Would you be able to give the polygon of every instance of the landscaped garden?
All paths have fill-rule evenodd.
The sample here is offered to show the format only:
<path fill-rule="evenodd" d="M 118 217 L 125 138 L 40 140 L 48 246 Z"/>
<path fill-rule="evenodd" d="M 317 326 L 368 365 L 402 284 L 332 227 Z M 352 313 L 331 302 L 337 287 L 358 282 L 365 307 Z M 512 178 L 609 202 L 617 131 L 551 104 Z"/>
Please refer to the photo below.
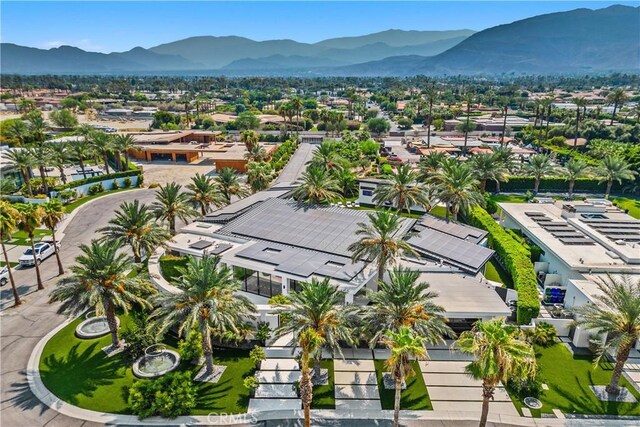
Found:
<path fill-rule="evenodd" d="M 40 361 L 39 366 L 43 383 L 54 395 L 71 404 L 87 409 L 98 411 L 122 414 L 134 413 L 128 402 L 128 388 L 138 381 L 159 381 L 137 379 L 133 374 L 130 363 L 125 362 L 123 352 L 109 358 L 101 349 L 111 343 L 111 338 L 108 334 L 97 339 L 80 339 L 75 336 L 75 328 L 85 318 L 79 317 L 61 330 L 45 345 Z M 243 413 L 247 411 L 249 399 L 249 392 L 243 385 L 244 377 L 252 375 L 256 367 L 249 357 L 249 350 L 214 348 L 214 364 L 227 366 L 218 383 L 195 382 L 196 403 L 190 414 L 203 415 L 211 413 Z M 192 378 L 200 368 L 183 359 L 175 372 L 185 372 Z M 134 325 L 132 315 L 120 315 L 121 331 L 125 331 Z M 176 350 L 177 342 L 174 336 L 168 335 L 163 344 L 169 349 Z"/>
<path fill-rule="evenodd" d="M 534 416 L 539 416 L 552 413 L 552 409 L 559 409 L 566 414 L 610 415 L 640 416 L 640 403 L 621 403 L 600 401 L 589 387 L 591 385 L 600 385 L 604 386 L 609 383 L 612 373 L 612 365 L 604 360 L 594 367 L 592 355 L 573 355 L 561 342 L 549 347 L 535 346 L 537 362 L 540 368 L 540 381 L 548 386 L 548 390 L 542 392 L 539 398 L 543 405 L 540 410 L 530 410 Z M 621 386 L 627 388 L 640 401 L 640 395 L 623 377 L 620 382 Z M 519 412 L 524 405 L 522 401 L 512 395 L 512 399 Z"/>
<path fill-rule="evenodd" d="M 317 385 L 313 387 L 313 393 L 311 407 L 314 409 L 335 409 L 335 388 L 334 367 L 334 363 L 332 359 L 323 359 L 320 364 L 322 369 L 327 369 L 328 375 L 328 383 L 324 385 Z"/>
<path fill-rule="evenodd" d="M 613 200 L 617 205 L 620 208 L 624 210 L 628 210 L 629 215 L 635 218 L 640 219 L 640 199 L 627 197 L 615 197 Z"/>
<path fill-rule="evenodd" d="M 406 389 L 402 390 L 401 395 L 400 408 L 404 410 L 432 410 L 433 408 L 421 371 L 420 367 L 417 361 L 411 362 L 414 373 L 412 377 L 406 379 Z M 383 373 L 390 372 L 385 360 L 374 360 L 375 366 L 381 405 L 383 410 L 394 410 L 394 405 L 395 389 L 385 389 L 383 377 Z"/>
<path fill-rule="evenodd" d="M 179 268 L 185 268 L 188 258 L 184 257 L 180 257 L 171 255 L 164 255 L 159 259 L 160 269 L 163 277 L 168 281 L 172 283 L 176 283 L 178 278 L 180 277 Z"/>
<path fill-rule="evenodd" d="M 502 267 L 496 259 L 492 257 L 486 265 L 484 275 L 486 279 L 497 282 L 502 283 L 505 287 L 509 288 L 513 288 L 513 281 L 511 277 L 507 271 Z"/>
<path fill-rule="evenodd" d="M 17 231 L 11 234 L 11 238 L 6 243 L 13 245 L 26 246 L 31 246 L 28 235 L 25 231 Z M 34 241 L 37 242 L 51 235 L 51 230 L 44 228 L 39 228 L 34 230 Z"/>

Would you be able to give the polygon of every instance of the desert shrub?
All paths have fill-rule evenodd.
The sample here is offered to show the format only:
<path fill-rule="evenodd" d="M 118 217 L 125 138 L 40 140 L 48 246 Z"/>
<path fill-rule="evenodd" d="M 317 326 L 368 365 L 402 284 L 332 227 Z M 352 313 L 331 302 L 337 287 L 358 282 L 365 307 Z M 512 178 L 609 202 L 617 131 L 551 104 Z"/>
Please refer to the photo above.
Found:
<path fill-rule="evenodd" d="M 116 190 L 119 189 L 119 185 L 117 179 L 114 179 L 112 183 L 112 187 L 111 188 L 112 190 Z"/>
<path fill-rule="evenodd" d="M 266 360 L 266 354 L 264 348 L 260 346 L 254 346 L 251 351 L 250 350 L 249 356 L 251 360 L 254 364 L 257 369 L 263 360 Z"/>
<path fill-rule="evenodd" d="M 127 188 L 131 187 L 132 183 L 132 181 L 130 177 L 126 177 L 123 181 L 123 188 Z"/>
<path fill-rule="evenodd" d="M 152 416 L 159 416 L 167 418 L 174 418 L 178 416 L 188 414 L 196 405 L 196 388 L 188 372 L 173 372 L 152 381 L 144 380 L 135 382 L 128 390 L 128 403 L 133 413 L 137 415 L 141 419 Z"/>
<path fill-rule="evenodd" d="M 544 347 L 549 347 L 557 342 L 556 329 L 550 324 L 546 322 L 541 322 L 536 324 L 535 328 L 531 329 L 525 331 L 525 337 L 530 343 L 538 345 Z"/>
<path fill-rule="evenodd" d="M 178 350 L 180 354 L 182 359 L 190 361 L 195 361 L 201 358 L 203 355 L 202 337 L 201 333 L 195 330 L 193 330 L 187 335 L 186 339 L 180 340 L 178 347 Z"/>
<path fill-rule="evenodd" d="M 88 192 L 90 195 L 94 195 L 100 193 L 104 191 L 104 189 L 101 183 L 97 183 L 99 184 L 95 184 L 90 187 L 89 186 Z"/>
<path fill-rule="evenodd" d="M 258 322 L 256 328 L 255 339 L 259 341 L 264 344 L 269 338 L 271 333 L 269 323 L 265 322 Z"/>

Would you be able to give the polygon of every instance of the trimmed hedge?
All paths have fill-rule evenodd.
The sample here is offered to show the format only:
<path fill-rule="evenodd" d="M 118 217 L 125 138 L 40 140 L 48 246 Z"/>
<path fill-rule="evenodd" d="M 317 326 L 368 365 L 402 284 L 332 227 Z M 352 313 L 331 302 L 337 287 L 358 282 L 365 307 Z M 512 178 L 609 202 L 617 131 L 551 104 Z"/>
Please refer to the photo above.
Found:
<path fill-rule="evenodd" d="M 489 245 L 495 250 L 497 255 L 513 278 L 514 288 L 518 291 L 517 320 L 518 324 L 529 324 L 533 318 L 538 316 L 540 308 L 537 281 L 529 249 L 518 241 L 504 229 L 482 208 L 476 207 L 469 212 L 469 223 L 488 232 Z"/>
<path fill-rule="evenodd" d="M 533 191 L 535 182 L 534 177 L 518 176 L 510 176 L 507 182 L 500 181 L 500 188 L 502 192 L 507 191 Z M 568 192 L 569 182 L 566 178 L 560 176 L 556 177 L 546 177 L 542 178 L 539 188 L 539 192 L 549 191 L 552 192 L 560 192 L 564 193 Z M 574 192 L 582 192 L 605 193 L 607 182 L 601 182 L 596 178 L 578 178 L 575 183 Z M 496 192 L 496 185 L 494 181 L 487 181 L 487 191 L 492 192 Z M 622 186 L 614 181 L 612 188 L 612 192 L 620 191 Z"/>
<path fill-rule="evenodd" d="M 66 184 L 53 187 L 52 190 L 59 191 L 70 188 L 73 188 L 87 184 L 104 181 L 117 179 L 118 178 L 137 176 L 141 176 L 143 171 L 137 170 L 129 170 L 131 171 L 118 172 L 109 174 L 99 175 L 83 179 L 72 181 Z"/>
<path fill-rule="evenodd" d="M 295 151 L 296 151 L 297 145 L 296 141 L 288 140 L 277 147 L 272 156 L 270 160 L 270 163 L 273 169 L 278 172 L 285 166 Z"/>

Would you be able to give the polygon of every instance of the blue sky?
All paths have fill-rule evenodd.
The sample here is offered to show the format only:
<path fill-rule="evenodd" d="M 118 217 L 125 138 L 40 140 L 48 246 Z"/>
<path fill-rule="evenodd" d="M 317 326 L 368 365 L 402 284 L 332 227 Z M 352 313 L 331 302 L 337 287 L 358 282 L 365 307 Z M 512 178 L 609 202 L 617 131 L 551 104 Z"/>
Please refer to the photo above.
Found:
<path fill-rule="evenodd" d="M 90 1 L 62 2 L 54 1 L 42 2 L 1 0 L 1 41 L 42 48 L 48 48 L 66 44 L 92 51 L 107 52 L 128 50 L 136 46 L 148 47 L 196 35 L 239 35 L 258 40 L 290 38 L 302 42 L 314 42 L 333 37 L 367 34 L 392 28 L 408 30 L 443 30 L 468 28 L 478 30 L 540 14 L 586 7 L 594 9 L 616 4 L 638 5 L 640 2 L 569 1 L 480 1 L 350 2 L 335 1 L 331 2 L 292 1 L 274 2 L 188 1 L 142 2 L 104 2 Z"/>

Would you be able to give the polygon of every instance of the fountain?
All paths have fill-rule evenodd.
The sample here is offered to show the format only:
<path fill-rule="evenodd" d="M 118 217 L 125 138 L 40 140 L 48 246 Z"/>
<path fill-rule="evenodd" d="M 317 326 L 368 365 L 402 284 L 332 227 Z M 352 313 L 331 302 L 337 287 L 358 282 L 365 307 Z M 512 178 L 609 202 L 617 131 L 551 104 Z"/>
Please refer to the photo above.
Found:
<path fill-rule="evenodd" d="M 155 378 L 163 375 L 176 369 L 180 362 L 180 357 L 178 353 L 172 350 L 167 349 L 163 344 L 155 344 L 146 348 L 143 356 L 137 359 L 132 368 L 134 375 L 140 378 Z"/>
<path fill-rule="evenodd" d="M 106 316 L 96 316 L 96 311 L 88 311 L 85 316 L 85 320 L 76 327 L 75 333 L 78 338 L 85 339 L 93 339 L 108 334 L 110 331 Z M 120 320 L 116 316 L 116 321 L 118 328 L 120 324 Z"/>

